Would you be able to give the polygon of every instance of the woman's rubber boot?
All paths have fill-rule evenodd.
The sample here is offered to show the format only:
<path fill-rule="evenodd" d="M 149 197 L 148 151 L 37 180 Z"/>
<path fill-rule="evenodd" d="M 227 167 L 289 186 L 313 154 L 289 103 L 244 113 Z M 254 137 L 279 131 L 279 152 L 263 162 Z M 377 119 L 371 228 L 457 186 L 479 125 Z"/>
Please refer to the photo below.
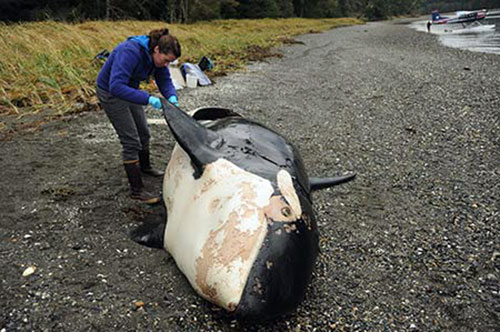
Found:
<path fill-rule="evenodd" d="M 125 161 L 124 166 L 126 171 L 130 186 L 131 191 L 130 196 L 133 199 L 138 200 L 147 204 L 154 204 L 160 202 L 160 197 L 154 195 L 144 190 L 144 186 L 142 180 L 141 173 L 138 160 L 133 160 L 131 161 Z"/>
<path fill-rule="evenodd" d="M 142 172 L 151 176 L 159 177 L 164 175 L 163 171 L 156 170 L 151 167 L 150 160 L 150 153 L 149 149 L 145 149 L 139 152 L 139 158 L 140 168 Z"/>

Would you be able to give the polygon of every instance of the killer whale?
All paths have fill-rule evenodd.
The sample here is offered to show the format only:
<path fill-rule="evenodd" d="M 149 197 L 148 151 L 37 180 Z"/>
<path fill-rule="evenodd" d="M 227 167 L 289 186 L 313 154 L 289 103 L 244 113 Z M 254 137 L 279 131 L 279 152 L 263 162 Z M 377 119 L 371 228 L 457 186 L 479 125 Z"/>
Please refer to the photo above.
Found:
<path fill-rule="evenodd" d="M 225 309 L 231 314 L 242 318 L 267 320 L 292 311 L 304 297 L 318 253 L 318 231 L 312 205 L 311 192 L 354 180 L 355 174 L 328 178 L 308 178 L 299 152 L 285 138 L 269 128 L 227 109 L 210 107 L 199 109 L 190 115 L 162 99 L 164 116 L 177 143 L 173 151 L 165 173 L 163 195 L 169 221 L 152 228 L 139 228 L 131 235 L 136 242 L 153 247 L 164 247 L 171 255 L 192 286 L 201 296 Z"/>

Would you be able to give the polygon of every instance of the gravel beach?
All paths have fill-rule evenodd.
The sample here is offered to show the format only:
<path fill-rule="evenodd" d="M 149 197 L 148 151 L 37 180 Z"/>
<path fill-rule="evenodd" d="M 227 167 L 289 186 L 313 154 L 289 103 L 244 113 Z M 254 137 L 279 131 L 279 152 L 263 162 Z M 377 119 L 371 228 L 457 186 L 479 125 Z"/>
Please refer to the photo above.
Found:
<path fill-rule="evenodd" d="M 243 72 L 216 79 L 214 86 L 180 91 L 182 109 L 189 110 L 204 106 L 228 107 L 283 134 L 300 150 L 310 176 L 338 175 L 352 171 L 359 174 L 354 182 L 313 194 L 320 234 L 320 255 L 305 299 L 295 312 L 268 323 L 239 322 L 226 317 L 221 310 L 197 296 L 166 251 L 143 247 L 130 240 L 129 233 L 141 223 L 159 218 L 159 207 L 144 206 L 130 200 L 118 142 L 110 124 L 102 111 L 81 115 L 45 125 L 37 132 L 20 134 L 7 141 L 1 141 L 0 258 L 0 331 L 423 331 L 500 331 L 500 56 L 442 47 L 433 35 L 412 30 L 401 20 L 335 29 L 327 32 L 296 37 L 297 43 L 282 48 L 283 57 L 252 64 Z M 166 124 L 151 124 L 153 164 L 165 168 L 174 143 Z M 161 179 L 145 178 L 148 187 L 161 189 Z M 149 119 L 160 119 L 160 113 L 148 109 Z"/>

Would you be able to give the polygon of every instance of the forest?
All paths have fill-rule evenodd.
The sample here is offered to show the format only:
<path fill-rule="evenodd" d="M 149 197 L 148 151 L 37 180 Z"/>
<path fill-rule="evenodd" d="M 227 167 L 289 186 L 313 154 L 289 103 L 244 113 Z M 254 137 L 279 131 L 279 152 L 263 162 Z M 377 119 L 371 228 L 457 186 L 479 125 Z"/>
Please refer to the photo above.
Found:
<path fill-rule="evenodd" d="M 430 12 L 436 9 L 442 12 L 449 12 L 463 10 L 474 10 L 483 9 L 500 8 L 500 2 L 497 0 L 494 1 L 490 0 L 429 0 L 422 2 L 421 11 L 425 14 Z"/>
<path fill-rule="evenodd" d="M 0 21 L 9 22 L 51 20 L 55 20 L 71 22 L 80 22 L 90 20 L 116 20 L 121 19 L 160 20 L 172 23 L 189 23 L 200 21 L 217 19 L 270 18 L 286 18 L 290 17 L 313 18 L 355 17 L 371 20 L 385 19 L 396 16 L 426 14 L 435 9 L 445 12 L 449 11 L 499 7 L 498 0 L 360 0 L 90 0 L 84 1 L 66 0 L 0 0 Z"/>
<path fill-rule="evenodd" d="M 425 14 L 436 8 L 442 12 L 448 11 L 498 7 L 498 0 L 355 0 L 89 0 L 85 1 L 69 0 L 0 0 L 0 21 L 9 22 L 52 20 L 71 22 L 80 22 L 90 20 L 119 20 L 123 19 L 146 20 L 158 20 L 174 23 L 190 23 L 215 19 L 272 18 L 287 18 L 292 17 L 313 18 L 355 17 L 371 20 L 387 19 L 395 16 Z"/>

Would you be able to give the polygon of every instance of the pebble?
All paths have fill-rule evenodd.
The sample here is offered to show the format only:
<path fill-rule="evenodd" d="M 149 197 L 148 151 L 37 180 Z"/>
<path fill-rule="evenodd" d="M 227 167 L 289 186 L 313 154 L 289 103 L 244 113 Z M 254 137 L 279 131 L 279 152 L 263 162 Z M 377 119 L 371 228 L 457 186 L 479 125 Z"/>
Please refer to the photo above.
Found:
<path fill-rule="evenodd" d="M 26 268 L 22 274 L 23 277 L 27 277 L 33 274 L 36 270 L 36 266 L 28 266 L 30 267 Z"/>

